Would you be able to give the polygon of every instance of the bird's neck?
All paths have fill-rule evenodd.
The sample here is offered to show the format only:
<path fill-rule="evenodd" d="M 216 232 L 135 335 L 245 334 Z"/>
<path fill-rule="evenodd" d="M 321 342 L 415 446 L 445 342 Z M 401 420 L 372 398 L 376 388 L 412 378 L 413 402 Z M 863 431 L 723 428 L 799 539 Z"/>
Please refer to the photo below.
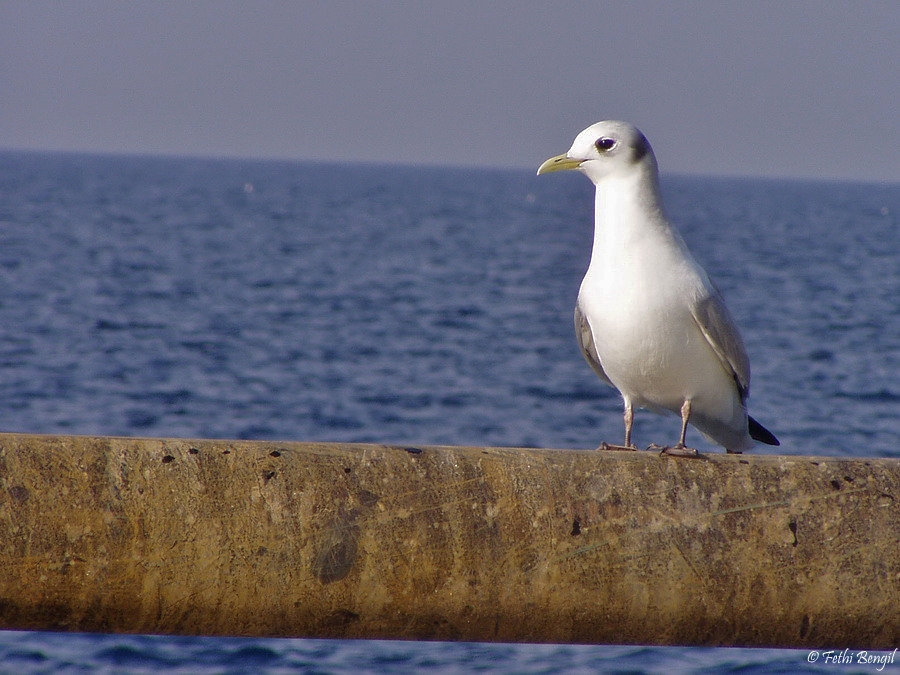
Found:
<path fill-rule="evenodd" d="M 645 173 L 639 170 L 621 175 L 608 176 L 596 184 L 595 199 L 595 225 L 592 260 L 598 261 L 628 251 L 645 237 L 670 236 L 670 229 L 664 216 L 659 196 L 656 171 Z"/>

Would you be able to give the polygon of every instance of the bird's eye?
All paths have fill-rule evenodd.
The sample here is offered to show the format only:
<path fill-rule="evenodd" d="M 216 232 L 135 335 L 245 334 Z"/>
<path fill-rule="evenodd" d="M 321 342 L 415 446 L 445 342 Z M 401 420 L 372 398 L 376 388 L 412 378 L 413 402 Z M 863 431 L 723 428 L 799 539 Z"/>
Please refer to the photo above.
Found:
<path fill-rule="evenodd" d="M 605 152 L 613 148 L 616 144 L 615 139 L 607 137 L 602 137 L 595 142 L 595 146 L 598 151 Z"/>

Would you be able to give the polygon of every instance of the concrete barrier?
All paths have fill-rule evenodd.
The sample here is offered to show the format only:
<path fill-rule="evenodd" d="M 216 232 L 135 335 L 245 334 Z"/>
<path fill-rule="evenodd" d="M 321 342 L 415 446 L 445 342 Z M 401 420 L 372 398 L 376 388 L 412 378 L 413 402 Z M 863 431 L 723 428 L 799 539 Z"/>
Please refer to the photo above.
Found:
<path fill-rule="evenodd" d="M 0 628 L 186 635 L 272 636 L 670 645 L 891 648 L 900 644 L 900 460 L 717 454 L 698 459 L 659 457 L 655 453 L 57 436 L 1 434 L 0 447 Z"/>

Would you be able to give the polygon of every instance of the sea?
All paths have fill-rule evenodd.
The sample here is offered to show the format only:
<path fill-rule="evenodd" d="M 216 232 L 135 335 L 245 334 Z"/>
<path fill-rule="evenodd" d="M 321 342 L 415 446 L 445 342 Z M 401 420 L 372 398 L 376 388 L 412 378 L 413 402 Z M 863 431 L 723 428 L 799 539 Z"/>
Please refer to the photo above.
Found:
<path fill-rule="evenodd" d="M 590 182 L 575 173 L 536 177 L 533 170 L 430 167 L 39 153 L 2 151 L 0 160 L 0 430 L 27 433 L 567 448 L 589 448 L 623 439 L 621 399 L 595 377 L 578 352 L 571 312 L 591 249 L 593 194 Z M 753 368 L 750 412 L 782 440 L 779 448 L 760 446 L 753 452 L 852 457 L 898 457 L 900 449 L 900 185 L 662 175 L 662 189 L 670 217 L 722 292 L 743 333 Z M 807 650 L 179 637 L 0 632 L 0 673 L 417 673 L 874 673 L 873 664 L 837 664 Z M 634 435 L 639 446 L 677 441 L 679 419 L 638 411 Z M 720 452 L 691 431 L 687 439 L 705 452 Z"/>

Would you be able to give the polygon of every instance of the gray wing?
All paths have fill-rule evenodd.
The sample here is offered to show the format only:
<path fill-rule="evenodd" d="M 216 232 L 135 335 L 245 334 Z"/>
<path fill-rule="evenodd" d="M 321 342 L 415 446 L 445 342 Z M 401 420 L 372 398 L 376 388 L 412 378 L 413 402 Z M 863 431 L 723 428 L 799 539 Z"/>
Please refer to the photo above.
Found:
<path fill-rule="evenodd" d="M 597 375 L 606 383 L 610 386 L 614 386 L 609 378 L 604 371 L 595 347 L 592 334 L 591 329 L 579 306 L 576 304 L 574 315 L 575 330 L 579 347 L 585 359 Z"/>
<path fill-rule="evenodd" d="M 692 308 L 693 318 L 727 371 L 731 372 L 737 385 L 741 400 L 745 401 L 749 394 L 750 378 L 750 365 L 744 344 L 734 321 L 718 291 L 714 290 L 711 295 L 697 302 Z"/>

